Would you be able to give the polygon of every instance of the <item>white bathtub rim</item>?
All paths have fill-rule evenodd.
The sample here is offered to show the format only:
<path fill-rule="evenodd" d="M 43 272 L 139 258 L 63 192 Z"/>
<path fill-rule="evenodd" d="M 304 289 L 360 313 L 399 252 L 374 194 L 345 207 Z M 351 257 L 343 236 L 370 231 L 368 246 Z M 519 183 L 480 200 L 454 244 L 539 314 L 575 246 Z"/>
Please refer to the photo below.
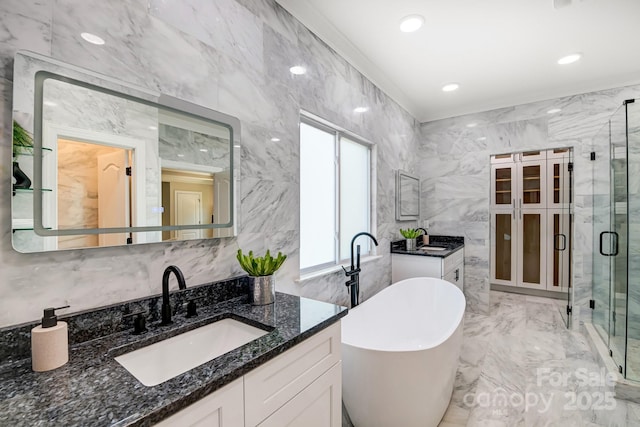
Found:
<path fill-rule="evenodd" d="M 429 279 L 429 281 L 435 280 L 439 282 L 455 288 L 461 299 L 461 305 L 462 309 L 458 312 L 454 322 L 445 329 L 440 340 L 435 340 L 424 346 L 410 346 L 406 344 L 402 345 L 387 345 L 383 348 L 376 346 L 357 344 L 345 341 L 345 334 L 342 335 L 342 345 L 347 346 L 351 348 L 383 353 L 412 353 L 436 348 L 448 340 L 456 331 L 462 322 L 466 308 L 466 299 L 462 291 L 455 285 L 445 280 L 431 277 L 415 278 L 404 279 L 389 286 L 393 286 L 406 281 L 413 281 L 416 279 Z M 346 319 L 351 313 L 356 311 L 362 306 L 360 305 L 349 310 L 342 323 L 344 328 Z M 371 296 L 372 299 L 378 294 Z M 388 288 L 384 288 L 381 292 Z M 366 304 L 365 300 L 362 304 Z"/>

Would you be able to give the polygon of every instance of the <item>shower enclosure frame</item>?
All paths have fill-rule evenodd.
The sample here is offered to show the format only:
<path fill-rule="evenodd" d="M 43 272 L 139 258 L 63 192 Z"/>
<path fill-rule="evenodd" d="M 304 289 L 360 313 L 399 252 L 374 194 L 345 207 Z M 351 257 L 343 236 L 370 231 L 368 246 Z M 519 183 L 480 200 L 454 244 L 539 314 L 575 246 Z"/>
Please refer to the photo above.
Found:
<path fill-rule="evenodd" d="M 640 381 L 640 329 L 636 325 L 640 319 L 640 290 L 630 286 L 629 279 L 639 275 L 635 268 L 640 268 L 640 258 L 633 254 L 638 252 L 635 246 L 640 243 L 640 232 L 635 239 L 633 231 L 638 225 L 630 214 L 640 206 L 640 179 L 638 175 L 640 164 L 640 106 L 631 99 L 623 102 L 593 139 L 594 149 L 591 155 L 593 166 L 593 245 L 591 319 L 593 325 L 608 349 L 609 354 L 624 377 L 631 380 Z"/>

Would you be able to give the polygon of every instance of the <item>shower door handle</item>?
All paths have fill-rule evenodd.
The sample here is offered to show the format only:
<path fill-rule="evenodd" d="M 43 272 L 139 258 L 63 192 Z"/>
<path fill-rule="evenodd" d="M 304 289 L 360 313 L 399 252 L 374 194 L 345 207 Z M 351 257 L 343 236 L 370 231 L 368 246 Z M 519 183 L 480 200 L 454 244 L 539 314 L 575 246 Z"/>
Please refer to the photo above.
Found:
<path fill-rule="evenodd" d="M 618 240 L 619 236 L 617 232 L 604 231 L 600 233 L 599 238 L 599 251 L 601 255 L 606 256 L 614 256 L 618 255 L 619 251 L 619 247 Z M 609 234 L 613 236 L 614 238 L 614 249 L 612 253 L 605 253 L 603 250 L 603 244 L 604 236 L 605 234 Z"/>
<path fill-rule="evenodd" d="M 566 235 L 562 234 L 556 234 L 554 237 L 554 250 L 559 251 L 564 251 L 566 248 Z M 562 247 L 559 246 L 559 238 L 562 238 Z"/>

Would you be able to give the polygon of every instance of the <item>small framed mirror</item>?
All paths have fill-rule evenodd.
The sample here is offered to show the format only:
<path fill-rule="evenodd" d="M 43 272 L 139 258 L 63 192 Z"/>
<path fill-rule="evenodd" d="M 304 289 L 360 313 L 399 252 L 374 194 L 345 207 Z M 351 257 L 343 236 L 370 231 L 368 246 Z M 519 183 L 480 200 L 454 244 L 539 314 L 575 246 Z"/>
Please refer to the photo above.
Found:
<path fill-rule="evenodd" d="M 401 221 L 418 220 L 420 215 L 420 181 L 418 177 L 413 176 L 406 172 L 399 170 L 396 173 L 396 220 Z"/>

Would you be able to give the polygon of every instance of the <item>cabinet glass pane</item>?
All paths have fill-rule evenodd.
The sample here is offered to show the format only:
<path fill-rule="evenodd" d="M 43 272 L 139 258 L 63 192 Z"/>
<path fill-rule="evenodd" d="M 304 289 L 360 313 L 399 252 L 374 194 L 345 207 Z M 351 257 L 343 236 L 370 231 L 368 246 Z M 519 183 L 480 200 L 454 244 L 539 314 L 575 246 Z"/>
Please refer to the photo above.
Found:
<path fill-rule="evenodd" d="M 534 165 L 532 166 L 526 166 L 522 168 L 523 172 L 522 174 L 523 202 L 525 204 L 537 204 L 541 202 L 541 165 Z"/>
<path fill-rule="evenodd" d="M 553 251 L 553 272 L 552 283 L 553 287 L 560 287 L 562 260 L 562 252 L 558 249 L 562 249 L 562 244 L 560 236 L 561 232 L 560 215 L 555 213 L 553 216 L 553 234 L 554 238 Z"/>
<path fill-rule="evenodd" d="M 496 244 L 495 255 L 495 278 L 497 279 L 509 281 L 511 280 L 511 267 L 512 263 L 511 256 L 511 232 L 511 214 L 496 214 L 495 240 Z"/>
<path fill-rule="evenodd" d="M 523 281 L 527 283 L 532 283 L 537 284 L 541 283 L 541 276 L 540 272 L 541 268 L 541 214 L 523 214 L 522 225 L 523 265 L 521 266 L 523 274 Z"/>
<path fill-rule="evenodd" d="M 512 170 L 509 166 L 509 168 L 500 168 L 496 169 L 495 174 L 495 186 L 496 190 L 495 199 L 495 203 L 498 205 L 507 205 L 511 204 L 511 190 Z"/>
<path fill-rule="evenodd" d="M 556 163 L 554 164 L 553 165 L 553 193 L 554 203 L 560 203 L 560 189 L 561 185 L 560 180 L 560 164 Z"/>

